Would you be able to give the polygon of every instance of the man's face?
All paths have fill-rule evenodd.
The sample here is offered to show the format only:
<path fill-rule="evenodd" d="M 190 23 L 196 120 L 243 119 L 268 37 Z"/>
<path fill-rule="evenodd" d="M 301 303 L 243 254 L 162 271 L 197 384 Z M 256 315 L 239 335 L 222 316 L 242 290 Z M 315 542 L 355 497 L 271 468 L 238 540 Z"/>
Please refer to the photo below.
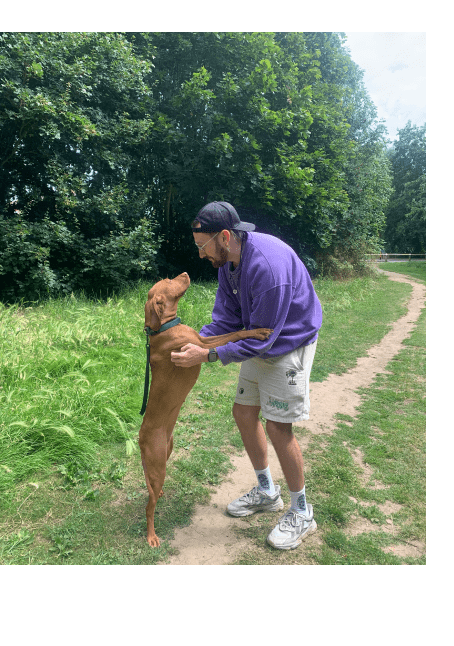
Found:
<path fill-rule="evenodd" d="M 226 248 L 219 242 L 218 238 L 222 232 L 216 234 L 206 233 L 201 233 L 193 232 L 195 243 L 198 247 L 200 258 L 205 258 L 211 262 L 214 268 L 219 268 L 225 265 L 228 260 L 228 253 Z"/>

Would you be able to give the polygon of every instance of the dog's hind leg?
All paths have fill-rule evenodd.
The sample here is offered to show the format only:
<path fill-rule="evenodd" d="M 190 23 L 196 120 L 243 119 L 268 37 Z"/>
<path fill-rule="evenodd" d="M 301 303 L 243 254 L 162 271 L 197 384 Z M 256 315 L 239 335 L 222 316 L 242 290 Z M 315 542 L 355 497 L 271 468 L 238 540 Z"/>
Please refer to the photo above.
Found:
<path fill-rule="evenodd" d="M 166 430 L 167 442 L 167 462 L 173 450 L 174 442 L 173 432 L 180 409 L 179 405 L 170 417 L 170 421 L 167 426 Z M 159 498 L 164 494 L 163 490 L 160 491 Z"/>
<path fill-rule="evenodd" d="M 173 449 L 173 442 L 174 444 L 173 438 L 173 434 L 168 441 L 167 444 L 167 455 L 166 460 L 168 461 Z M 160 498 L 161 497 L 164 495 L 164 492 L 162 488 L 161 490 L 158 497 Z"/>
<path fill-rule="evenodd" d="M 170 438 L 167 443 L 167 461 L 172 453 L 174 440 L 173 439 L 173 432 Z"/>
<path fill-rule="evenodd" d="M 173 433 L 173 426 L 172 429 L 172 433 L 169 438 L 167 442 L 167 449 L 166 460 L 168 461 L 173 449 L 174 442 Z M 162 488 L 159 494 L 159 497 L 161 497 L 165 494 Z"/>
<path fill-rule="evenodd" d="M 147 541 L 150 547 L 159 547 L 160 543 L 159 539 L 156 534 L 154 524 L 154 517 L 157 501 L 161 494 L 166 472 L 167 446 L 165 429 L 153 429 L 153 441 L 151 444 L 145 441 L 143 437 L 138 438 L 141 451 L 143 468 L 147 487 L 149 495 L 149 500 L 146 508 L 147 528 Z"/>
<path fill-rule="evenodd" d="M 180 409 L 187 395 L 196 381 L 201 367 L 196 365 L 193 369 L 181 369 L 171 366 L 172 370 L 170 382 L 157 376 L 156 370 L 152 380 L 146 411 L 139 434 L 139 444 L 141 451 L 142 461 L 146 483 L 149 494 L 149 501 L 146 509 L 147 525 L 147 541 L 151 547 L 157 547 L 161 544 L 155 532 L 154 523 L 155 510 L 158 499 L 161 495 L 166 472 L 166 463 L 173 449 L 173 432 Z"/>

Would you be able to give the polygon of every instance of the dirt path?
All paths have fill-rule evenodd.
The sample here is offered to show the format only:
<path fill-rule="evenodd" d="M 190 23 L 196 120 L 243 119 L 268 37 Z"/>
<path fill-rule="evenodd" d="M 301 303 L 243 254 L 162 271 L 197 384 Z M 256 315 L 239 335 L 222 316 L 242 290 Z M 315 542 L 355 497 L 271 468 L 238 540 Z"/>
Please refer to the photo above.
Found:
<path fill-rule="evenodd" d="M 356 366 L 341 376 L 331 375 L 323 382 L 311 384 L 311 420 L 299 424 L 314 434 L 331 434 L 336 425 L 335 415 L 340 413 L 355 417 L 356 409 L 361 402 L 361 397 L 355 391 L 360 388 L 369 387 L 378 373 L 385 373 L 384 367 L 402 349 L 402 343 L 411 333 L 425 303 L 425 286 L 399 274 L 382 271 L 393 281 L 410 283 L 414 289 L 408 303 L 408 312 L 392 325 L 391 329 L 378 344 L 370 348 L 366 357 L 358 359 Z M 175 539 L 170 543 L 180 552 L 167 563 L 171 565 L 225 565 L 233 562 L 237 556 L 248 548 L 249 540 L 239 540 L 234 532 L 234 527 L 242 521 L 226 515 L 225 507 L 232 500 L 256 485 L 255 475 L 246 453 L 233 457 L 232 462 L 235 468 L 229 479 L 220 486 L 211 497 L 210 504 L 197 506 L 190 526 L 175 530 Z M 269 446 L 269 461 L 274 480 L 279 480 L 283 475 L 275 451 Z M 310 436 L 305 440 L 299 440 L 303 455 Z M 356 456 L 357 460 L 361 465 L 361 456 Z"/>

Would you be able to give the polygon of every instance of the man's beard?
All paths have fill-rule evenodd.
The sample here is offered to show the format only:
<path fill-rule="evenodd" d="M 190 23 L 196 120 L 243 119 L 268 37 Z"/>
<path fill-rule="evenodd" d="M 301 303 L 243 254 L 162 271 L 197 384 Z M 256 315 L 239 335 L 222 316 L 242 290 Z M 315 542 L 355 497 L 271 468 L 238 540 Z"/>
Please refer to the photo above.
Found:
<path fill-rule="evenodd" d="M 211 260 L 212 264 L 214 268 L 219 268 L 225 265 L 228 261 L 228 253 L 226 249 L 220 245 L 220 244 L 216 238 L 215 242 L 218 259 Z"/>

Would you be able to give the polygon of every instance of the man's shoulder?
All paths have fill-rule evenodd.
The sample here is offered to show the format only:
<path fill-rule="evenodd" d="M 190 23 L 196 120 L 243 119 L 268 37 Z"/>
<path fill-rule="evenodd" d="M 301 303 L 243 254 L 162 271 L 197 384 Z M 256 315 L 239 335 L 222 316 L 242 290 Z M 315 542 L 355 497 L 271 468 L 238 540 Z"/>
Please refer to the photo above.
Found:
<path fill-rule="evenodd" d="M 255 291 L 266 291 L 274 287 L 282 287 L 298 281 L 298 277 L 303 270 L 303 265 L 291 247 L 279 239 L 271 235 L 253 232 L 248 233 L 247 243 L 245 249 L 242 275 Z"/>
<path fill-rule="evenodd" d="M 267 260 L 269 264 L 281 263 L 289 260 L 293 257 L 297 257 L 293 249 L 287 244 L 278 238 L 274 236 L 267 234 L 255 232 L 248 232 L 246 247 L 249 251 L 249 255 L 253 257 L 258 257 Z"/>

